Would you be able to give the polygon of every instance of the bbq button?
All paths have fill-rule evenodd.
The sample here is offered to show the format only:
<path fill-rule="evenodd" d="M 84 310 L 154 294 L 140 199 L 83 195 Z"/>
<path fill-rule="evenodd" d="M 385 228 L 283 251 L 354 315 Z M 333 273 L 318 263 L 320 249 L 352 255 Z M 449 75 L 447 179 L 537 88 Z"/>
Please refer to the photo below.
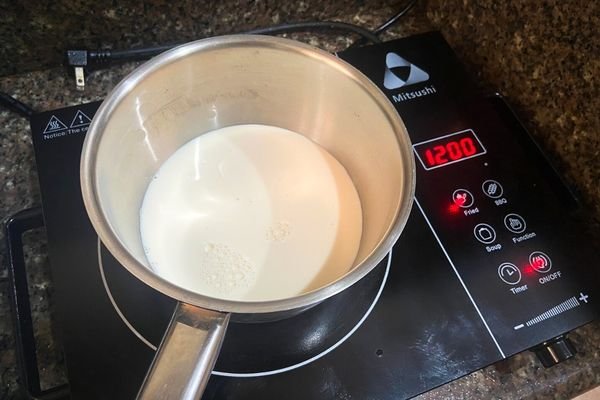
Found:
<path fill-rule="evenodd" d="M 501 197 L 503 193 L 503 189 L 500 183 L 494 180 L 486 180 L 482 185 L 482 190 L 485 195 L 493 199 L 496 199 Z"/>

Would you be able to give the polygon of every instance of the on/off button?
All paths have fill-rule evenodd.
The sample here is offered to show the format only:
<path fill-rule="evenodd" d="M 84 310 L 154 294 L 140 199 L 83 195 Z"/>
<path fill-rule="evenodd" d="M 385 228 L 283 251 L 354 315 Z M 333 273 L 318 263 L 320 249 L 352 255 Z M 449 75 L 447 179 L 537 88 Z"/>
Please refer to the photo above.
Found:
<path fill-rule="evenodd" d="M 529 255 L 529 260 L 530 264 L 534 270 L 540 273 L 546 273 L 550 271 L 552 267 L 552 263 L 550 257 L 544 253 L 540 251 L 535 251 Z"/>

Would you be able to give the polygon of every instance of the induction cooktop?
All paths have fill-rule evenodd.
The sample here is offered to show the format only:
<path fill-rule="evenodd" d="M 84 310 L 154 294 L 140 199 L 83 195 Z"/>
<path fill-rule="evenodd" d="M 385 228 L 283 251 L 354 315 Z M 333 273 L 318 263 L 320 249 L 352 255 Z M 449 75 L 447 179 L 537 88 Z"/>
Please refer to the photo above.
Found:
<path fill-rule="evenodd" d="M 407 226 L 391 252 L 365 279 L 343 292 L 297 316 L 280 321 L 256 324 L 231 323 L 220 355 L 203 399 L 406 399 L 535 346 L 546 365 L 572 355 L 573 349 L 563 334 L 598 317 L 599 262 L 576 214 L 578 204 L 500 95 L 481 96 L 441 34 L 435 32 L 354 49 L 337 54 L 367 75 L 386 95 L 402 117 L 413 143 L 417 180 L 415 201 Z M 100 242 L 89 221 L 82 202 L 79 183 L 79 155 L 86 131 L 100 103 L 96 102 L 35 114 L 31 123 L 43 201 L 43 210 L 72 399 L 134 399 L 175 307 L 175 301 L 144 285 L 118 264 Z"/>

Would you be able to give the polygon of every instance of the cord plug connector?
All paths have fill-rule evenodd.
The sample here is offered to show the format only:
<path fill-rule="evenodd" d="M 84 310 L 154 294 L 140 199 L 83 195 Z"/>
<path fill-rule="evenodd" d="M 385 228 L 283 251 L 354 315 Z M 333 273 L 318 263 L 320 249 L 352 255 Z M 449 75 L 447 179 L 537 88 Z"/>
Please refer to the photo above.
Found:
<path fill-rule="evenodd" d="M 85 86 L 85 75 L 84 68 L 86 68 L 88 64 L 88 50 L 67 50 L 66 54 L 67 56 L 67 65 L 74 68 L 76 86 L 78 90 L 84 90 Z"/>
<path fill-rule="evenodd" d="M 98 50 L 94 51 L 86 50 L 67 50 L 66 55 L 67 65 L 74 68 L 76 87 L 80 90 L 84 90 L 85 86 L 85 71 L 99 64 L 108 64 L 111 60 L 112 54 L 110 50 Z"/>

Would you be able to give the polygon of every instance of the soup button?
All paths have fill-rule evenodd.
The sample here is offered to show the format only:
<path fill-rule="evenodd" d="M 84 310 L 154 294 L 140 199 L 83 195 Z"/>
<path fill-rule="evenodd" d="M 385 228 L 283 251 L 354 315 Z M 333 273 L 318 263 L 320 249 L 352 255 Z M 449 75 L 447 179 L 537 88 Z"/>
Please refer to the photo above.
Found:
<path fill-rule="evenodd" d="M 484 223 L 481 223 L 476 225 L 473 232 L 476 239 L 480 242 L 484 244 L 490 244 L 494 242 L 496 238 L 496 233 L 494 229 L 489 225 Z"/>

